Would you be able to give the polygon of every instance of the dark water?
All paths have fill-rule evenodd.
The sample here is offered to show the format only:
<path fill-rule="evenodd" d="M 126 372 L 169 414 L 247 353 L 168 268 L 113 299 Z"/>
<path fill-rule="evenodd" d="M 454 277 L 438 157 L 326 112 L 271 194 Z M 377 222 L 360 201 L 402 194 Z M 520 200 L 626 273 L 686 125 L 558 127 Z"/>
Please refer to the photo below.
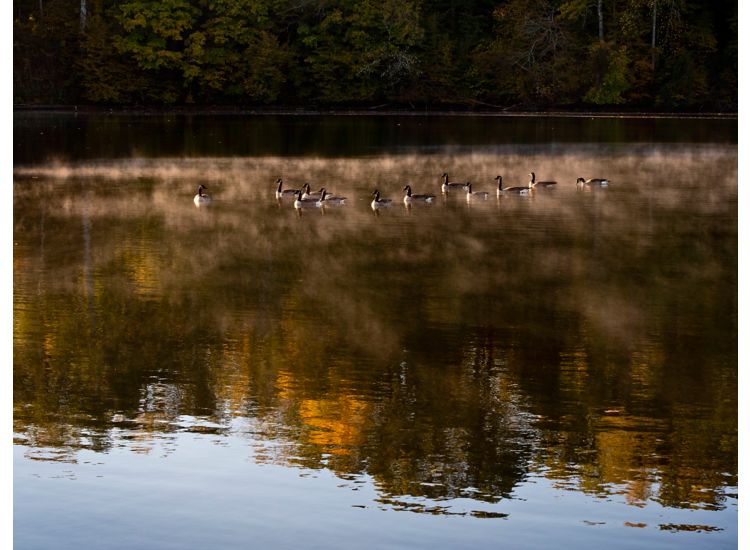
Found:
<path fill-rule="evenodd" d="M 99 548 L 456 548 L 479 547 L 550 548 L 563 542 L 583 548 L 729 548 L 737 546 L 737 121 L 394 117 L 73 116 L 16 114 L 14 133 L 14 536 L 16 548 L 82 548 L 93 538 Z M 348 197 L 347 205 L 298 211 L 272 194 L 277 176 L 289 187 L 309 183 Z M 495 197 L 493 177 L 502 173 L 506 185 L 525 184 L 530 170 L 559 184 L 528 197 Z M 488 201 L 468 201 L 461 192 L 442 197 L 439 181 L 444 170 L 491 193 Z M 436 193 L 436 204 L 407 209 L 400 201 L 407 182 L 418 193 Z M 576 188 L 576 177 L 610 177 L 607 189 Z M 374 187 L 395 203 L 376 214 L 369 205 Z M 213 203 L 197 209 L 192 198 L 201 183 L 208 186 Z"/>
<path fill-rule="evenodd" d="M 49 161 L 65 162 L 138 157 L 155 158 L 172 157 L 288 156 L 307 155 L 329 157 L 348 157 L 383 153 L 430 152 L 443 156 L 445 149 L 515 147 L 529 144 L 537 150 L 563 146 L 567 149 L 584 144 L 606 145 L 668 143 L 711 143 L 729 145 L 737 145 L 737 119 L 628 118 L 485 116 L 368 115 L 350 116 L 273 115 L 259 116 L 240 116 L 235 114 L 195 115 L 166 114 L 142 115 L 100 115 L 84 114 L 63 116 L 46 113 L 16 113 L 14 120 L 14 163 L 23 165 Z"/>

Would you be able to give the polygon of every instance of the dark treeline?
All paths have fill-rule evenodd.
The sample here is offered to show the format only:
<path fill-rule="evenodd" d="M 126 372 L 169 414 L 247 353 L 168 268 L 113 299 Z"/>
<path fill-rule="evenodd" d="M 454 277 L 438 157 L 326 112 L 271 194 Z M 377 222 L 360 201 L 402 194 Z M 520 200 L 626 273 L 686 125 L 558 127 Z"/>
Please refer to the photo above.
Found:
<path fill-rule="evenodd" d="M 94 105 L 373 106 L 501 108 L 629 108 L 647 110 L 706 110 L 737 111 L 737 2 L 723 0 L 14 0 L 14 103 L 19 104 L 90 104 Z"/>

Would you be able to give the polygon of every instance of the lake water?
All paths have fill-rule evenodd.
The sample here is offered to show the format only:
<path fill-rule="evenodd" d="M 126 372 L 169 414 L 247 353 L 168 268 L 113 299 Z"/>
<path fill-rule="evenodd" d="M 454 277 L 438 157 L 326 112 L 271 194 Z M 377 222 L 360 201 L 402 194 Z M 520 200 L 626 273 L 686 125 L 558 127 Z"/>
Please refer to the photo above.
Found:
<path fill-rule="evenodd" d="M 97 549 L 252 548 L 730 548 L 738 546 L 737 120 L 423 116 L 83 115 L 16 113 L 14 118 L 13 233 L 13 324 L 14 540 L 16 549 Z M 343 206 L 294 210 L 291 199 L 276 200 L 274 181 L 281 176 L 286 188 L 309 184 L 349 198 Z M 505 186 L 527 184 L 529 171 L 559 184 L 527 196 L 496 196 L 494 176 L 502 175 Z M 485 202 L 439 191 L 443 171 L 491 194 Z M 408 208 L 402 203 L 404 185 L 437 196 L 433 204 Z M 576 187 L 578 177 L 609 177 L 608 188 Z M 376 188 L 394 204 L 375 213 L 369 204 Z M 196 208 L 193 198 L 199 184 L 207 185 L 212 204 Z"/>

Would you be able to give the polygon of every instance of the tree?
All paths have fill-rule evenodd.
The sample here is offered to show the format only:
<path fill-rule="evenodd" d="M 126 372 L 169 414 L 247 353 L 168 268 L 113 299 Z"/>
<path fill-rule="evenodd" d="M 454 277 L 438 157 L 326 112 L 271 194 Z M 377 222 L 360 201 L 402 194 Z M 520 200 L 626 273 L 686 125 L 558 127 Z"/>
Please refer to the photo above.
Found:
<path fill-rule="evenodd" d="M 280 3 L 274 0 L 221 0 L 193 2 L 186 0 L 133 0 L 118 6 L 116 16 L 124 32 L 117 37 L 115 44 L 119 51 L 135 59 L 140 69 L 158 77 L 159 86 L 154 91 L 155 98 L 168 103 L 179 101 L 214 100 L 224 97 L 246 97 L 251 100 L 272 101 L 276 99 L 284 77 L 285 51 L 278 43 L 273 32 L 273 8 Z"/>
<path fill-rule="evenodd" d="M 486 47 L 484 53 L 485 62 L 497 73 L 496 83 L 502 97 L 516 98 L 527 104 L 565 103 L 571 100 L 582 85 L 580 78 L 579 48 L 573 40 L 573 35 L 559 16 L 555 5 L 547 0 L 534 0 L 530 2 L 513 0 L 495 9 L 494 16 L 496 22 L 495 37 Z"/>
<path fill-rule="evenodd" d="M 583 23 L 584 29 L 590 12 L 596 9 L 597 37 L 596 41 L 589 37 L 588 32 L 577 38 L 579 42 L 588 41 L 587 64 L 588 70 L 584 73 L 589 75 L 586 93 L 581 99 L 585 102 L 600 105 L 621 104 L 625 102 L 625 95 L 630 88 L 631 78 L 630 60 L 627 41 L 617 44 L 620 40 L 616 31 L 608 35 L 609 40 L 605 40 L 604 10 L 602 0 L 568 0 L 562 4 L 560 10 L 562 19 L 572 25 Z"/>
<path fill-rule="evenodd" d="M 46 2 L 36 1 L 18 2 L 14 11 L 13 47 L 14 79 L 14 97 L 17 102 L 62 104 L 74 101 L 79 92 L 78 80 L 73 65 L 80 53 L 78 47 L 78 7 L 64 0 L 47 0 Z"/>
<path fill-rule="evenodd" d="M 77 59 L 75 67 L 80 77 L 80 83 L 82 90 L 82 99 L 96 103 L 121 104 L 144 101 L 148 97 L 145 92 L 150 88 L 151 83 L 133 60 L 119 53 L 112 42 L 114 28 L 100 12 L 94 12 L 88 19 L 85 33 L 81 36 L 81 47 L 82 55 Z"/>
<path fill-rule="evenodd" d="M 606 44 L 598 43 L 590 46 L 590 57 L 596 68 L 595 72 L 597 78 L 582 99 L 586 102 L 601 105 L 625 104 L 625 95 L 630 86 L 629 65 L 630 61 L 625 46 L 615 48 Z"/>
<path fill-rule="evenodd" d="M 737 4 L 728 0 L 443 0 L 80 0 L 14 0 L 14 94 L 16 102 L 57 103 L 164 104 L 223 103 L 298 104 L 311 101 L 330 105 L 354 102 L 397 102 L 413 104 L 471 104 L 481 102 L 530 108 L 583 102 L 601 105 L 631 105 L 646 109 L 737 108 Z"/>
<path fill-rule="evenodd" d="M 329 102 L 364 101 L 383 98 L 396 93 L 418 75 L 418 59 L 414 50 L 422 35 L 419 6 L 415 2 L 391 0 L 356 0 L 340 3 L 334 8 L 326 9 L 318 21 L 315 14 L 297 27 L 301 43 L 300 54 L 304 69 L 303 78 L 313 84 L 309 89 L 305 87 L 301 91 L 304 97 Z"/>

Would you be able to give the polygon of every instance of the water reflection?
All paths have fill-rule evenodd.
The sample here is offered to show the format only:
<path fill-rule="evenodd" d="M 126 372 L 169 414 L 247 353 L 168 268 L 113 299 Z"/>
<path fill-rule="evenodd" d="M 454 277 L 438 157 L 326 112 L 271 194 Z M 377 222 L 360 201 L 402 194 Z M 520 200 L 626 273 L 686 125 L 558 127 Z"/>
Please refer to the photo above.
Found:
<path fill-rule="evenodd" d="M 73 462 L 85 450 L 107 453 L 122 446 L 136 453 L 170 453 L 183 433 L 251 440 L 255 462 L 334 471 L 343 481 L 370 475 L 383 507 L 448 515 L 456 498 L 492 504 L 510 498 L 533 476 L 552 480 L 556 486 L 602 497 L 621 495 L 634 507 L 656 502 L 665 507 L 723 510 L 737 483 L 737 179 L 735 147 L 664 148 L 636 148 L 603 158 L 572 152 L 544 155 L 470 153 L 438 158 L 417 155 L 340 158 L 299 157 L 146 159 L 16 168 L 14 186 L 14 430 L 29 459 Z M 463 196 L 440 196 L 441 172 L 465 174 L 479 190 L 489 190 L 498 171 L 509 181 L 521 181 L 530 166 L 561 181 L 555 191 L 468 204 Z M 289 202 L 275 200 L 276 177 L 293 182 L 320 182 L 351 199 L 342 207 L 296 213 Z M 438 194 L 436 205 L 408 209 L 399 201 L 377 214 L 370 209 L 373 188 L 397 200 L 404 183 Z M 605 172 L 613 182 L 607 190 L 577 192 L 575 177 Z M 191 200 L 199 183 L 207 184 L 214 199 L 209 208 L 196 209 Z M 474 517 L 505 517 L 504 513 L 469 508 Z"/>
<path fill-rule="evenodd" d="M 639 143 L 648 148 L 655 143 L 717 143 L 737 145 L 737 118 L 654 118 L 632 117 L 498 116 L 473 114 L 469 116 L 393 115 L 324 116 L 308 115 L 289 116 L 228 113 L 180 114 L 158 114 L 27 112 L 14 112 L 14 161 L 16 165 L 44 162 L 73 162 L 81 159 L 97 161 L 104 158 L 223 157 L 305 156 L 331 158 L 391 154 L 445 154 L 447 149 L 462 153 L 497 147 L 527 153 L 540 149 L 554 155 L 586 143 L 594 156 L 601 155 L 601 148 L 624 143 Z"/>

